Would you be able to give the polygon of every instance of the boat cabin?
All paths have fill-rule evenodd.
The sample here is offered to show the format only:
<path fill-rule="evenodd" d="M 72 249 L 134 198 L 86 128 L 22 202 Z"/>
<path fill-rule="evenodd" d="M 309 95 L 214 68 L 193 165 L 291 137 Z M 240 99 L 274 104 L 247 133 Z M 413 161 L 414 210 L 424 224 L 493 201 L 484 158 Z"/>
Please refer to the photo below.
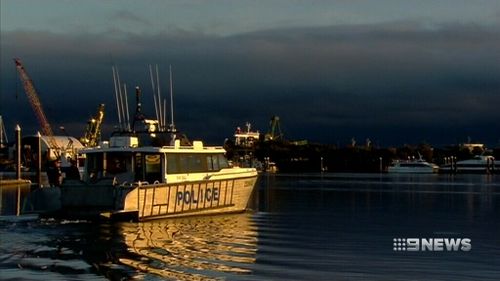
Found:
<path fill-rule="evenodd" d="M 91 182 L 96 182 L 103 178 L 113 178 L 117 184 L 130 184 L 136 182 L 151 184 L 156 183 L 170 183 L 191 180 L 201 180 L 210 175 L 230 166 L 225 156 L 225 150 L 221 147 L 204 147 L 202 142 L 195 141 L 192 146 L 180 146 L 180 142 L 177 139 L 174 146 L 152 147 L 137 147 L 137 141 L 132 137 L 119 137 L 120 139 L 111 140 L 107 147 L 105 143 L 102 147 L 81 150 L 86 156 L 85 172 L 83 177 L 84 181 Z M 122 138 L 130 138 L 127 140 Z"/>

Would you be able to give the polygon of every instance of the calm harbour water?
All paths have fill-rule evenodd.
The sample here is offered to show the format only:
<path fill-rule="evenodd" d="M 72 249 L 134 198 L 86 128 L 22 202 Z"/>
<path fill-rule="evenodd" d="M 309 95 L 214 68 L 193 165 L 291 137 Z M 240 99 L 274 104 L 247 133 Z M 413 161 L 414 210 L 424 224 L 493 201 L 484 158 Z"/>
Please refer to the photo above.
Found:
<path fill-rule="evenodd" d="M 262 175 L 259 181 L 259 189 L 254 204 L 255 211 L 239 214 L 150 221 L 141 223 L 94 223 L 83 221 L 62 221 L 10 216 L 17 196 L 16 189 L 2 188 L 2 201 L 0 221 L 0 280 L 498 280 L 500 273 L 500 175 L 442 175 L 396 176 L 385 174 L 310 174 L 305 175 Z M 393 239 L 399 237 L 430 238 L 471 238 L 472 251 L 416 252 L 393 251 Z"/>

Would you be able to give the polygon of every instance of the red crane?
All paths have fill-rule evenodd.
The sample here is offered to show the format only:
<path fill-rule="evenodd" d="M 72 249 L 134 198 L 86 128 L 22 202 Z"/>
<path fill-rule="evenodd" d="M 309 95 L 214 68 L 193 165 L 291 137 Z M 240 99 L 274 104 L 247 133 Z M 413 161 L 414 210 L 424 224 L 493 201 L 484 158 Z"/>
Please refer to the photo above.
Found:
<path fill-rule="evenodd" d="M 40 125 L 42 134 L 48 137 L 48 141 L 51 149 L 55 149 L 55 154 L 59 157 L 60 153 L 60 149 L 56 141 L 51 127 L 47 119 L 45 114 L 41 103 L 32 81 L 21 62 L 19 58 L 14 59 L 16 66 L 17 70 L 20 76 L 25 91 L 29 101 L 34 111 Z"/>

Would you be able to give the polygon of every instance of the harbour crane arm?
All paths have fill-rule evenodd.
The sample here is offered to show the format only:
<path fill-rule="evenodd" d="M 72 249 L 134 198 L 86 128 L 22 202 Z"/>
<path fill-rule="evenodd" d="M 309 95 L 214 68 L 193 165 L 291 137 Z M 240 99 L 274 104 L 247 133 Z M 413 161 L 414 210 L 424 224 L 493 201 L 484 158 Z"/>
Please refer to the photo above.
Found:
<path fill-rule="evenodd" d="M 280 128 L 280 124 L 279 117 L 277 116 L 272 116 L 270 123 L 270 125 L 269 132 L 265 135 L 266 140 L 281 140 L 283 137 L 283 135 Z"/>
<path fill-rule="evenodd" d="M 98 108 L 97 114 L 88 121 L 84 136 L 80 139 L 80 140 L 84 146 L 89 147 L 93 147 L 97 146 L 100 140 L 101 136 L 101 127 L 103 122 L 104 116 L 104 104 L 100 104 Z"/>
<path fill-rule="evenodd" d="M 4 147 L 4 145 L 6 145 L 8 144 L 8 140 L 6 131 L 4 123 L 1 114 L 0 116 L 0 149 Z"/>
<path fill-rule="evenodd" d="M 47 119 L 45 114 L 40 100 L 31 79 L 27 73 L 19 58 L 15 58 L 14 61 L 25 91 L 29 101 L 35 113 L 37 119 L 40 125 L 42 134 L 48 137 L 48 141 L 51 148 L 55 150 L 56 155 L 59 157 L 60 149 L 56 141 L 51 127 Z"/>

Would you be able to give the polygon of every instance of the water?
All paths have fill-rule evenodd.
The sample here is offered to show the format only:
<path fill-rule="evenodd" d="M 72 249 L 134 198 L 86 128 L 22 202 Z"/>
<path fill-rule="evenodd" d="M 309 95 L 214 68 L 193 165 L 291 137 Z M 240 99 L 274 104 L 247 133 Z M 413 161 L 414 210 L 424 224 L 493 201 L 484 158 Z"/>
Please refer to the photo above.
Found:
<path fill-rule="evenodd" d="M 239 214 L 152 221 L 140 223 L 95 223 L 84 221 L 68 221 L 46 220 L 23 216 L 19 217 L 6 216 L 5 198 L 14 198 L 2 187 L 2 215 L 0 219 L 0 280 L 7 280 L 406 280 L 497 280 L 500 275 L 500 177 L 483 175 L 455 175 L 399 176 L 372 174 L 328 174 L 260 176 L 259 192 L 254 201 L 256 211 Z M 431 238 L 471 238 L 472 251 L 406 252 L 393 250 L 393 239 L 398 237 Z"/>

